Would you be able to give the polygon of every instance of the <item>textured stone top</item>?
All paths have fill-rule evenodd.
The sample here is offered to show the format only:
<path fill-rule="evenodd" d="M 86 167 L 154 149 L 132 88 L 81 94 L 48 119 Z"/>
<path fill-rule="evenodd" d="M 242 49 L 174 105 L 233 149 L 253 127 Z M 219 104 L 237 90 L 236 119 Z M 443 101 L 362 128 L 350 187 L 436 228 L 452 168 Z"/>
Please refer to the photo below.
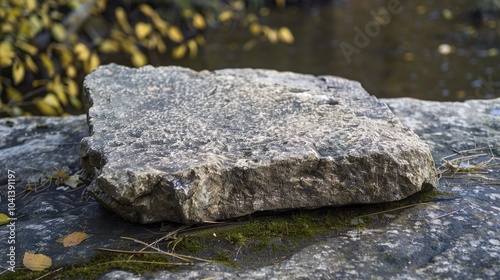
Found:
<path fill-rule="evenodd" d="M 373 203 L 398 200 L 437 183 L 433 159 L 426 145 L 394 116 L 387 106 L 368 94 L 359 83 L 332 76 L 314 76 L 268 70 L 236 69 L 197 72 L 179 67 L 172 67 L 132 69 L 112 64 L 98 68 L 87 77 L 84 84 L 84 100 L 86 105 L 91 136 L 83 140 L 80 155 L 84 169 L 96 175 L 91 190 L 103 204 L 127 219 L 144 223 L 167 220 L 188 223 L 231 218 L 252 213 L 256 211 L 295 208 L 310 208 L 359 203 Z"/>

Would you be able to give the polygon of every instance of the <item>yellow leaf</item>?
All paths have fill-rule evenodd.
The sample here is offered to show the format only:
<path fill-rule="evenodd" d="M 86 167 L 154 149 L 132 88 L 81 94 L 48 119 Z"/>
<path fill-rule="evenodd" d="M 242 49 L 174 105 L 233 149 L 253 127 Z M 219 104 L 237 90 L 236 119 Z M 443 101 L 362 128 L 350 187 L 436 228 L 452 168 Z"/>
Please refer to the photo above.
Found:
<path fill-rule="evenodd" d="M 204 17 L 198 13 L 195 13 L 193 17 L 193 26 L 198 29 L 201 30 L 205 29 L 206 27 L 206 23 Z"/>
<path fill-rule="evenodd" d="M 25 4 L 27 12 L 29 12 L 35 9 L 37 5 L 37 0 L 29 0 L 25 1 Z"/>
<path fill-rule="evenodd" d="M 77 83 L 72 79 L 70 78 L 65 78 L 64 80 L 66 85 L 66 89 L 69 95 L 74 97 L 78 96 L 79 90 Z"/>
<path fill-rule="evenodd" d="M 140 39 L 142 39 L 146 37 L 150 34 L 152 30 L 152 26 L 150 24 L 142 22 L 140 22 L 135 25 L 135 30 L 136 36 Z"/>
<path fill-rule="evenodd" d="M 22 102 L 23 98 L 22 94 L 16 89 L 12 87 L 8 87 L 6 88 L 7 94 L 7 96 L 10 102 L 11 100 L 16 103 Z"/>
<path fill-rule="evenodd" d="M 112 40 L 107 39 L 109 40 L 104 40 L 100 42 L 99 47 L 99 51 L 103 53 L 116 53 L 120 50 L 117 42 Z"/>
<path fill-rule="evenodd" d="M 19 107 L 18 106 L 14 106 L 12 107 L 12 111 L 11 115 L 15 117 L 20 116 L 22 115 L 24 111 Z"/>
<path fill-rule="evenodd" d="M 188 41 L 187 44 L 190 54 L 190 58 L 195 58 L 197 55 L 198 50 L 198 46 L 195 39 L 192 39 Z"/>
<path fill-rule="evenodd" d="M 206 45 L 206 41 L 203 35 L 200 34 L 195 37 L 197 38 L 195 38 L 199 46 L 203 46 Z"/>
<path fill-rule="evenodd" d="M 12 65 L 13 59 L 16 55 L 14 51 L 13 50 L 11 43 L 7 41 L 2 41 L 0 44 L 0 67 L 3 67 Z"/>
<path fill-rule="evenodd" d="M 66 67 L 66 75 L 69 77 L 74 78 L 76 76 L 76 72 L 77 72 L 75 67 L 73 65 Z"/>
<path fill-rule="evenodd" d="M 2 213 L 0 213 L 0 225 L 4 225 L 9 223 L 10 222 L 10 218 L 6 215 Z"/>
<path fill-rule="evenodd" d="M 77 43 L 79 44 L 76 44 L 73 50 L 78 60 L 83 61 L 87 61 L 90 56 L 90 51 L 85 44 L 81 43 Z"/>
<path fill-rule="evenodd" d="M 41 55 L 40 53 L 40 58 L 44 66 L 47 71 L 47 74 L 50 76 L 48 77 L 53 77 L 55 73 L 55 71 L 53 63 L 51 59 L 44 53 L 42 53 Z"/>
<path fill-rule="evenodd" d="M 281 8 L 285 7 L 286 3 L 286 0 L 275 0 L 276 6 L 280 8 Z"/>
<path fill-rule="evenodd" d="M 25 69 L 24 66 L 21 61 L 17 60 L 16 60 L 13 65 L 12 68 L 12 73 L 14 85 L 16 85 L 20 83 L 24 78 L 25 73 Z"/>
<path fill-rule="evenodd" d="M 47 13 L 43 13 L 41 15 L 40 14 L 41 20 L 43 27 L 47 28 L 51 26 L 52 21 L 48 14 Z"/>
<path fill-rule="evenodd" d="M 22 18 L 19 23 L 17 27 L 17 33 L 23 37 L 26 37 L 31 38 L 34 34 L 30 27 L 30 23 L 29 22 L 26 18 Z"/>
<path fill-rule="evenodd" d="M 255 36 L 259 35 L 261 32 L 261 26 L 257 23 L 251 23 L 249 27 L 250 33 Z"/>
<path fill-rule="evenodd" d="M 73 175 L 64 180 L 64 184 L 72 188 L 77 188 L 78 186 L 79 185 L 83 183 L 84 182 L 80 180 L 78 175 Z"/>
<path fill-rule="evenodd" d="M 270 28 L 266 26 L 263 26 L 263 30 L 269 41 L 270 42 L 274 44 L 275 42 L 276 44 L 278 40 L 278 36 L 276 31 L 275 30 Z"/>
<path fill-rule="evenodd" d="M 143 66 L 147 64 L 147 58 L 140 50 L 136 49 L 134 49 L 131 54 L 132 58 L 131 56 L 132 63 L 135 67 L 139 67 Z"/>
<path fill-rule="evenodd" d="M 29 269 L 29 270 L 36 271 L 41 271 L 45 269 L 50 267 L 52 264 L 52 260 L 48 257 L 46 255 L 40 254 L 35 254 L 27 252 L 25 252 L 23 259 L 23 265 Z"/>
<path fill-rule="evenodd" d="M 29 27 L 32 34 L 32 35 L 37 34 L 44 28 L 44 24 L 42 20 L 38 15 L 34 14 L 33 14 L 29 17 L 28 22 L 29 20 Z"/>
<path fill-rule="evenodd" d="M 193 14 L 191 10 L 187 9 L 185 9 L 184 11 L 183 9 L 182 16 L 185 18 L 191 18 Z"/>
<path fill-rule="evenodd" d="M 56 116 L 60 114 L 62 110 L 62 109 L 58 100 L 55 94 L 51 93 L 49 93 L 42 99 L 38 98 L 34 99 L 34 101 L 37 107 L 42 113 L 42 114 L 50 116 Z"/>
<path fill-rule="evenodd" d="M 76 97 L 72 96 L 69 96 L 70 104 L 77 109 L 81 109 L 82 108 L 82 104 L 80 100 Z"/>
<path fill-rule="evenodd" d="M 255 39 L 252 39 L 248 41 L 242 46 L 243 51 L 244 50 L 245 51 L 249 51 L 255 47 L 257 43 Z"/>
<path fill-rule="evenodd" d="M 291 32 L 287 27 L 281 27 L 278 31 L 278 39 L 285 43 L 290 44 L 294 42 L 294 37 Z"/>
<path fill-rule="evenodd" d="M 229 10 L 226 10 L 221 13 L 220 13 L 218 17 L 220 22 L 225 22 L 229 20 L 233 17 L 233 12 Z"/>
<path fill-rule="evenodd" d="M 121 7 L 119 7 L 115 9 L 115 16 L 122 29 L 127 33 L 132 33 L 132 29 L 128 21 L 125 10 Z"/>
<path fill-rule="evenodd" d="M 62 105 L 67 106 L 68 102 L 64 88 L 59 75 L 57 75 L 54 79 L 47 84 L 47 91 L 50 92 L 55 93 L 58 99 Z"/>
<path fill-rule="evenodd" d="M 20 40 L 17 40 L 16 43 L 16 47 L 31 55 L 31 56 L 35 56 L 36 55 L 38 51 L 37 47 L 34 46 L 30 44 Z"/>
<path fill-rule="evenodd" d="M 174 42 L 178 43 L 183 41 L 183 36 L 180 30 L 177 26 L 173 26 L 168 29 L 168 37 Z"/>
<path fill-rule="evenodd" d="M 150 17 L 154 17 L 156 14 L 156 12 L 149 5 L 145 4 L 141 4 L 139 7 L 142 13 Z"/>
<path fill-rule="evenodd" d="M 25 57 L 25 63 L 28 69 L 29 70 L 34 73 L 36 73 L 38 72 L 38 68 L 34 61 L 32 60 L 31 56 L 27 55 Z"/>
<path fill-rule="evenodd" d="M 61 42 L 66 38 L 66 30 L 62 24 L 60 23 L 54 23 L 51 27 L 51 32 L 55 40 Z"/>
<path fill-rule="evenodd" d="M 64 247 L 69 247 L 77 245 L 87 239 L 87 234 L 83 232 L 74 232 L 70 234 L 69 234 L 64 237 L 63 237 L 61 241 Z"/>
<path fill-rule="evenodd" d="M 53 170 L 52 173 L 56 174 L 58 178 L 60 178 L 64 180 L 70 177 L 64 170 Z"/>
<path fill-rule="evenodd" d="M 61 60 L 61 65 L 65 68 L 73 64 L 73 56 L 69 49 L 65 46 L 60 44 L 56 45 L 58 46 L 57 48 L 59 52 L 60 62 Z"/>
<path fill-rule="evenodd" d="M 176 47 L 172 50 L 172 57 L 175 59 L 179 59 L 183 58 L 187 50 L 186 45 L 183 44 Z"/>
<path fill-rule="evenodd" d="M 100 65 L 100 60 L 97 54 L 98 53 L 92 53 L 92 54 L 89 59 L 89 60 L 84 63 L 84 68 L 87 74 L 88 73 L 89 73 L 94 69 Z"/>
<path fill-rule="evenodd" d="M 155 34 L 156 40 L 156 47 L 159 53 L 165 53 L 167 50 L 167 48 L 160 34 Z"/>

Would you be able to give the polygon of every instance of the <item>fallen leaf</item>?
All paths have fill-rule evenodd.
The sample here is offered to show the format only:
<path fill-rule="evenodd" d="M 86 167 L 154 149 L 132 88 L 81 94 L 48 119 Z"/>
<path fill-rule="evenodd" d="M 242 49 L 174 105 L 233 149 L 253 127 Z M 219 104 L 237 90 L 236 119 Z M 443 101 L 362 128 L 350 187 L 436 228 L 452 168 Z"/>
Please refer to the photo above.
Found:
<path fill-rule="evenodd" d="M 0 225 L 8 224 L 10 221 L 9 217 L 6 215 L 2 213 L 0 213 Z"/>
<path fill-rule="evenodd" d="M 77 245 L 87 239 L 87 234 L 83 232 L 74 232 L 65 236 L 61 239 L 58 239 L 57 242 L 61 242 L 62 243 L 64 247 L 69 247 Z"/>
<path fill-rule="evenodd" d="M 68 179 L 70 176 L 63 170 L 53 170 L 52 172 L 58 176 L 60 178 L 64 180 Z"/>
<path fill-rule="evenodd" d="M 41 271 L 45 269 L 50 267 L 52 265 L 52 261 L 48 256 L 41 254 L 35 254 L 27 252 L 25 252 L 23 260 L 23 265 L 30 270 L 35 271 Z"/>
<path fill-rule="evenodd" d="M 70 176 L 64 180 L 64 184 L 72 188 L 77 188 L 79 184 L 81 184 L 84 182 L 80 180 L 78 175 L 73 175 L 71 176 Z"/>

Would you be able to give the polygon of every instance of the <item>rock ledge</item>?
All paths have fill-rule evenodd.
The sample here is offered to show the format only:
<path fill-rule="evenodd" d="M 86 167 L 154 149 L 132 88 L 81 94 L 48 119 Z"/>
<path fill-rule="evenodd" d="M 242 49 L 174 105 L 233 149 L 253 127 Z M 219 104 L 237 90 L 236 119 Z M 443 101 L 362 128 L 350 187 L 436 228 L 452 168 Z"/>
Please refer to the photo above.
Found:
<path fill-rule="evenodd" d="M 166 221 L 191 223 L 232 218 L 259 211 L 298 208 L 306 208 L 395 201 L 437 184 L 434 162 L 428 147 L 409 129 L 402 124 L 385 105 L 369 94 L 356 82 L 330 76 L 317 77 L 292 73 L 267 70 L 235 69 L 196 72 L 185 68 L 171 67 L 130 69 L 113 64 L 99 67 L 85 79 L 84 94 L 91 137 L 83 138 L 80 153 L 83 168 L 95 176 L 90 188 L 100 202 L 126 219 L 143 223 Z"/>

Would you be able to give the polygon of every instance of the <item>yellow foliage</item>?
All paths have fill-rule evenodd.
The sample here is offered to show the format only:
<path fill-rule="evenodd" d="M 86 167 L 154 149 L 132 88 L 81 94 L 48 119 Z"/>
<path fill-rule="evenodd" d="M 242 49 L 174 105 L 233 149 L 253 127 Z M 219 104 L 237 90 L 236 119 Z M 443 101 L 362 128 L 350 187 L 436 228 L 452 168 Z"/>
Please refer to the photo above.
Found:
<path fill-rule="evenodd" d="M 73 79 L 69 78 L 65 78 L 64 80 L 66 92 L 71 96 L 76 97 L 78 96 L 79 89 L 77 84 Z"/>
<path fill-rule="evenodd" d="M 56 95 L 52 93 L 48 93 L 43 99 L 37 98 L 34 100 L 37 107 L 44 115 L 52 116 L 56 116 L 63 112 L 60 104 Z"/>
<path fill-rule="evenodd" d="M 16 47 L 17 47 L 27 53 L 31 55 L 31 56 L 35 56 L 38 52 L 38 49 L 34 46 L 21 40 L 18 40 L 16 43 Z"/>
<path fill-rule="evenodd" d="M 51 59 L 44 53 L 43 53 L 41 54 L 40 55 L 40 59 L 42 62 L 44 66 L 47 71 L 47 74 L 50 76 L 48 77 L 53 77 L 55 73 L 55 70 L 54 65 Z"/>
<path fill-rule="evenodd" d="M 66 30 L 62 24 L 60 23 L 54 23 L 51 28 L 51 31 L 54 38 L 55 39 L 60 42 L 64 41 L 64 40 L 66 37 Z"/>
<path fill-rule="evenodd" d="M 250 33 L 255 36 L 259 35 L 261 32 L 261 28 L 260 24 L 256 23 L 251 23 L 249 26 Z"/>
<path fill-rule="evenodd" d="M 22 102 L 23 98 L 22 94 L 16 89 L 12 87 L 8 87 L 6 90 L 8 99 L 9 99 L 9 103 L 10 101 L 17 102 Z"/>
<path fill-rule="evenodd" d="M 25 69 L 24 66 L 21 61 L 17 60 L 13 63 L 12 68 L 12 74 L 14 85 L 16 85 L 20 83 L 24 78 L 25 73 Z"/>
<path fill-rule="evenodd" d="M 233 12 L 229 10 L 224 10 L 226 11 L 221 12 L 218 17 L 220 22 L 224 22 L 223 23 L 233 18 L 234 14 Z"/>
<path fill-rule="evenodd" d="M 119 24 L 123 30 L 124 31 L 129 34 L 132 33 L 132 29 L 128 21 L 125 10 L 121 7 L 117 7 L 115 11 L 115 16 Z"/>
<path fill-rule="evenodd" d="M 86 73 L 89 73 L 98 66 L 100 65 L 100 60 L 98 55 L 96 54 L 98 53 L 92 53 L 87 61 L 84 61 L 84 69 Z"/>
<path fill-rule="evenodd" d="M 67 235 L 60 240 L 64 247 L 70 247 L 75 246 L 87 239 L 87 234 L 83 232 L 74 232 L 72 233 Z"/>
<path fill-rule="evenodd" d="M 119 46 L 117 42 L 113 40 L 105 39 L 107 40 L 102 40 L 99 45 L 99 51 L 103 53 L 115 53 L 119 51 Z"/>
<path fill-rule="evenodd" d="M 190 56 L 190 58 L 195 58 L 197 56 L 198 50 L 198 46 L 195 39 L 192 39 L 187 42 L 187 46 L 189 50 Z"/>
<path fill-rule="evenodd" d="M 187 47 L 186 49 L 186 45 L 183 44 L 176 47 L 172 50 L 172 57 L 175 59 L 180 59 L 184 57 L 186 53 Z"/>
<path fill-rule="evenodd" d="M 146 37 L 150 34 L 152 30 L 152 26 L 148 23 L 140 22 L 135 25 L 135 30 L 136 36 L 140 39 L 142 39 Z"/>
<path fill-rule="evenodd" d="M 131 53 L 132 59 L 131 57 L 132 62 L 135 67 L 141 67 L 147 64 L 147 58 L 139 49 L 135 48 L 133 52 Z"/>
<path fill-rule="evenodd" d="M 278 36 L 279 40 L 285 43 L 290 44 L 294 42 L 294 38 L 291 31 L 286 27 L 281 27 L 278 31 Z"/>
<path fill-rule="evenodd" d="M 68 100 L 66 96 L 63 85 L 61 81 L 60 75 L 56 75 L 56 77 L 52 80 L 48 82 L 47 87 L 47 92 L 51 92 L 55 94 L 62 105 L 66 106 L 68 104 Z"/>
<path fill-rule="evenodd" d="M 74 46 L 73 50 L 78 60 L 83 61 L 87 61 L 90 56 L 90 51 L 85 44 L 81 43 L 79 43 Z"/>
<path fill-rule="evenodd" d="M 180 30 L 177 26 L 171 26 L 168 30 L 168 37 L 174 42 L 179 43 L 183 41 L 184 39 L 184 38 L 181 31 Z"/>
<path fill-rule="evenodd" d="M 195 58 L 206 43 L 203 31 L 210 26 L 217 26 L 234 20 L 241 28 L 247 28 L 251 34 L 272 43 L 282 42 L 293 43 L 294 37 L 287 27 L 276 29 L 260 24 L 256 14 L 245 12 L 245 0 L 230 0 L 227 5 L 220 6 L 211 1 L 202 2 L 192 1 L 166 1 L 163 6 L 154 1 L 140 4 L 134 2 L 129 5 L 108 5 L 113 1 L 101 0 L 48 0 L 44 1 L 30 0 L 6 0 L 0 4 L 0 71 L 10 76 L 0 76 L 0 92 L 7 95 L 11 102 L 5 104 L 0 101 L 0 111 L 13 115 L 30 114 L 19 107 L 32 101 L 43 115 L 63 115 L 65 106 L 82 107 L 82 103 L 78 98 L 82 75 L 89 72 L 116 53 L 129 54 L 129 60 L 136 68 L 148 64 L 148 54 L 144 49 L 166 53 L 168 44 L 176 45 L 170 51 L 174 59 L 182 59 L 189 53 L 190 58 Z M 37 88 L 37 94 L 24 97 L 25 92 L 19 92 L 16 88 L 26 88 L 22 83 L 32 86 L 27 91 Z M 251 49 L 259 40 L 252 39 L 243 46 L 244 50 Z M 114 8 L 114 18 L 103 18 L 109 14 L 102 13 L 110 7 Z M 86 10 L 81 8 L 83 3 L 93 3 L 92 7 Z M 283 7 L 286 1 L 282 0 L 275 0 L 277 7 Z M 81 22 L 73 18 L 82 14 L 84 18 Z M 108 20 L 115 20 L 114 24 L 107 25 Z M 179 13 L 175 16 L 171 11 Z M 138 16 L 137 11 L 143 14 Z"/>
<path fill-rule="evenodd" d="M 29 252 L 25 252 L 23 259 L 23 265 L 30 270 L 35 271 L 42 271 L 48 268 L 52 265 L 52 261 L 48 256 L 41 254 L 34 254 Z"/>
<path fill-rule="evenodd" d="M 193 26 L 198 29 L 202 30 L 206 28 L 206 25 L 205 18 L 201 15 L 197 13 L 195 13 L 193 17 Z"/>
<path fill-rule="evenodd" d="M 10 42 L 3 40 L 0 44 L 0 67 L 10 66 L 13 62 L 13 58 L 16 56 L 14 51 Z"/>
<path fill-rule="evenodd" d="M 25 63 L 28 70 L 34 73 L 36 73 L 38 72 L 38 68 L 37 66 L 31 57 L 32 56 L 26 55 L 25 56 Z"/>
<path fill-rule="evenodd" d="M 4 225 L 9 223 L 10 219 L 6 214 L 0 213 L 0 225 Z"/>

